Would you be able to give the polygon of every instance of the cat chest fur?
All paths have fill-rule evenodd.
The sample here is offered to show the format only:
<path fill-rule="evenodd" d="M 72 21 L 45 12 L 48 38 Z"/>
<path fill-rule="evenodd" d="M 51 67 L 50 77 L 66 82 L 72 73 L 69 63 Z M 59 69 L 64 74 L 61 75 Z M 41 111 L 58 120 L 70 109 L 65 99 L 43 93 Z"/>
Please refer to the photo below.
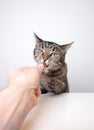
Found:
<path fill-rule="evenodd" d="M 56 75 L 55 73 L 56 76 L 55 77 L 53 72 L 53 76 L 50 76 L 44 73 L 41 75 L 40 85 L 41 89 L 41 93 L 44 94 L 42 93 L 53 92 L 57 94 L 59 94 L 64 92 L 68 92 L 69 87 L 68 89 L 67 73 L 67 66 L 65 63 L 63 67 L 60 71 L 61 71 L 61 73 Z"/>

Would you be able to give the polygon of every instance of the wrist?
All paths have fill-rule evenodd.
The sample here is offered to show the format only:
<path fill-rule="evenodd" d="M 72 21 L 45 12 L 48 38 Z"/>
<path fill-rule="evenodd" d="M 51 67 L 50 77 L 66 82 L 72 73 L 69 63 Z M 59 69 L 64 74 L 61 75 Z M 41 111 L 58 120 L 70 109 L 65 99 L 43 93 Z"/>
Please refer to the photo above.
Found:
<path fill-rule="evenodd" d="M 14 85 L 15 86 L 9 86 L 1 92 L 0 97 L 1 101 L 0 99 L 0 122 L 2 122 L 2 126 L 1 124 L 0 128 L 4 129 L 6 125 L 7 126 L 11 128 L 12 127 L 19 129 L 18 128 L 22 123 L 27 114 L 33 107 L 36 103 L 37 99 L 34 93 L 34 90 L 31 89 L 31 90 L 23 88 L 19 86 L 19 90 L 18 87 Z M 3 103 L 2 101 L 3 99 Z M 3 120 L 4 119 L 6 120 Z"/>

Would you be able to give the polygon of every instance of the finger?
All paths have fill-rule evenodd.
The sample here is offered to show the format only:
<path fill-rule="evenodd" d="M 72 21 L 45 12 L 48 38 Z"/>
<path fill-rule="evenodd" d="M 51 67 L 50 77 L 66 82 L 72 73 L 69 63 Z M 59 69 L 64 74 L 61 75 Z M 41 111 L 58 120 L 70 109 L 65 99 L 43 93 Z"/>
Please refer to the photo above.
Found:
<path fill-rule="evenodd" d="M 21 72 L 22 71 L 29 70 L 33 68 L 32 66 L 22 66 L 24 67 L 20 67 Z"/>
<path fill-rule="evenodd" d="M 44 64 L 38 64 L 37 67 L 39 71 L 40 75 L 43 71 L 44 69 Z"/>
<path fill-rule="evenodd" d="M 38 98 L 41 94 L 40 88 L 38 87 L 35 92 L 35 93 Z"/>

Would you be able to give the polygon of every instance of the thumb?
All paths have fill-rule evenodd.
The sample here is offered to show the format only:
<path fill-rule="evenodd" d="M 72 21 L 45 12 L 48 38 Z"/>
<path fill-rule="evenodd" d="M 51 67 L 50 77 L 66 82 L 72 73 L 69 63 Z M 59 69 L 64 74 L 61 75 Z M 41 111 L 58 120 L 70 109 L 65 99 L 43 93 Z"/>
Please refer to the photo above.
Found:
<path fill-rule="evenodd" d="M 40 75 L 43 71 L 44 69 L 44 64 L 38 64 L 37 67 L 39 71 Z"/>

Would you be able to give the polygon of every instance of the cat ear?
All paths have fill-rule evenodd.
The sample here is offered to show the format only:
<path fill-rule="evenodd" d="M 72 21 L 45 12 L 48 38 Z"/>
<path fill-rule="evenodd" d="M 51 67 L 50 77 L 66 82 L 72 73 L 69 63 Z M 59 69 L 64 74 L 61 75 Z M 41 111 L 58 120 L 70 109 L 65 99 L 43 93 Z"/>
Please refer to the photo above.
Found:
<path fill-rule="evenodd" d="M 60 45 L 60 46 L 64 52 L 65 54 L 74 42 L 72 42 L 64 45 Z"/>
<path fill-rule="evenodd" d="M 40 38 L 33 32 L 34 34 L 36 43 L 39 43 L 44 41 Z"/>

